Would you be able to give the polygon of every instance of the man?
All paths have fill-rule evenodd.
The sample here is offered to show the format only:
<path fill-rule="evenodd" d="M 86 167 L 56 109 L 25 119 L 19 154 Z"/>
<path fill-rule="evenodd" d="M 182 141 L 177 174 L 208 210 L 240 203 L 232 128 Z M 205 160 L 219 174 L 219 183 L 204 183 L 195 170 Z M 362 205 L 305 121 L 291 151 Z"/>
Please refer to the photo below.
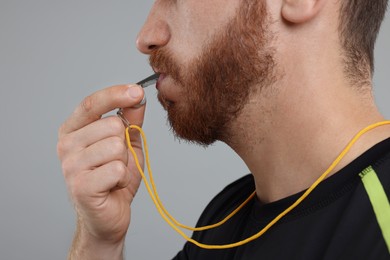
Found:
<path fill-rule="evenodd" d="M 219 140 L 229 145 L 244 161 L 252 173 L 230 185 L 211 201 L 197 224 L 201 226 L 218 222 L 239 205 L 255 190 L 257 195 L 228 222 L 218 228 L 194 233 L 193 238 L 201 243 L 218 245 L 229 244 L 246 239 L 257 233 L 290 205 L 323 174 L 353 136 L 366 126 L 384 120 L 374 102 L 372 93 L 373 50 L 376 37 L 387 6 L 387 0 L 350 0 L 340 1 L 318 0 L 199 0 L 177 1 L 157 0 L 137 40 L 138 50 L 150 56 L 151 67 L 160 75 L 157 85 L 160 102 L 167 111 L 170 124 L 178 137 L 203 145 L 207 145 Z M 388 210 L 390 193 L 390 127 L 386 125 L 374 129 L 364 134 L 317 188 L 300 204 L 261 236 L 253 241 L 230 249 L 214 250 L 206 249 L 187 243 L 176 259 L 390 259 L 386 217 L 377 216 Z M 78 215 L 77 229 L 69 259 L 121 259 L 125 236 L 130 223 L 130 205 L 140 184 L 140 176 L 125 143 L 125 127 L 118 117 L 100 118 L 103 114 L 116 108 L 124 108 L 124 116 L 133 124 L 142 126 L 145 106 L 139 104 L 143 97 L 143 90 L 137 85 L 122 85 L 104 89 L 86 98 L 59 130 L 58 152 L 67 184 Z M 370 201 L 362 176 L 369 172 L 379 177 L 379 184 L 374 189 L 383 188 L 386 199 L 381 202 L 380 212 L 374 210 L 377 200 Z M 131 131 L 132 145 L 143 162 L 139 133 Z"/>

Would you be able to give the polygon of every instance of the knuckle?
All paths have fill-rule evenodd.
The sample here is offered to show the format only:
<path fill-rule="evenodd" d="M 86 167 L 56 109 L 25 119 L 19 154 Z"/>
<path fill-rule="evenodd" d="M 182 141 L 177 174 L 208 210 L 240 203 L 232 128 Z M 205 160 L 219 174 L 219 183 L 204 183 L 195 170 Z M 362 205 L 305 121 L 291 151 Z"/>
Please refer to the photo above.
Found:
<path fill-rule="evenodd" d="M 69 179 L 69 178 L 75 171 L 75 160 L 71 157 L 63 160 L 61 165 L 62 167 L 62 171 L 65 178 L 65 179 Z"/>
<path fill-rule="evenodd" d="M 119 161 L 113 161 L 111 167 L 112 167 L 112 171 L 120 175 L 123 175 L 127 173 L 127 168 L 123 162 Z"/>
<path fill-rule="evenodd" d="M 68 189 L 71 197 L 73 201 L 78 201 L 79 198 L 82 197 L 83 190 L 83 184 L 80 178 L 74 178 L 73 180 L 69 182 Z"/>
<path fill-rule="evenodd" d="M 82 101 L 80 105 L 82 110 L 85 112 L 90 112 L 92 110 L 94 102 L 94 99 L 92 95 L 85 97 Z"/>
<path fill-rule="evenodd" d="M 97 114 L 96 111 L 94 111 L 95 106 L 99 104 L 98 103 L 96 95 L 91 95 L 84 98 L 76 110 L 79 114 L 83 114 L 89 119 L 93 121 L 99 120 L 101 117 L 101 115 Z"/>
<path fill-rule="evenodd" d="M 65 146 L 64 144 L 61 140 L 57 142 L 56 150 L 57 152 L 58 157 L 61 158 L 64 156 L 66 148 L 65 150 Z"/>
<path fill-rule="evenodd" d="M 113 137 L 112 140 L 111 149 L 114 154 L 119 155 L 120 155 L 127 152 L 127 150 L 125 144 L 122 139 L 123 138 L 117 137 Z"/>
<path fill-rule="evenodd" d="M 66 153 L 69 149 L 70 145 L 69 137 L 68 139 L 66 136 L 63 136 L 62 138 L 58 140 L 57 145 L 57 153 L 60 158 L 62 158 Z"/>
<path fill-rule="evenodd" d="M 115 117 L 112 117 L 108 118 L 108 125 L 113 132 L 114 135 L 122 135 L 124 131 L 124 126 L 122 120 L 120 118 L 113 116 Z"/>

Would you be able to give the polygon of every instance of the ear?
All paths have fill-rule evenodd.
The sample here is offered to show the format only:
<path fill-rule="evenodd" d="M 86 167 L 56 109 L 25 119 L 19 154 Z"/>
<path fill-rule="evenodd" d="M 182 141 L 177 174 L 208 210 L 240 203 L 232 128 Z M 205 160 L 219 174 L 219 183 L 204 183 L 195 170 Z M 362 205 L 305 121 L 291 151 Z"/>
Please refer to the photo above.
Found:
<path fill-rule="evenodd" d="M 289 22 L 297 24 L 306 22 L 314 18 L 319 12 L 323 7 L 326 1 L 327 0 L 283 0 L 283 3 L 281 12 L 283 18 Z"/>

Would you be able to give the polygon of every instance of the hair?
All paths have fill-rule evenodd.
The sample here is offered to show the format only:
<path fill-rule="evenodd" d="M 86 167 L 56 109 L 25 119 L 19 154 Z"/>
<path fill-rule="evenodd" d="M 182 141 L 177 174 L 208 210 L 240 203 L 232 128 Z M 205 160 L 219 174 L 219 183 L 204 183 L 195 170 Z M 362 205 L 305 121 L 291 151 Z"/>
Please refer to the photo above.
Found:
<path fill-rule="evenodd" d="M 346 75 L 353 85 L 363 86 L 370 82 L 374 71 L 374 47 L 380 27 L 385 15 L 388 3 L 388 0 L 340 0 L 341 4 L 340 15 L 340 23 L 339 30 L 342 47 Z"/>

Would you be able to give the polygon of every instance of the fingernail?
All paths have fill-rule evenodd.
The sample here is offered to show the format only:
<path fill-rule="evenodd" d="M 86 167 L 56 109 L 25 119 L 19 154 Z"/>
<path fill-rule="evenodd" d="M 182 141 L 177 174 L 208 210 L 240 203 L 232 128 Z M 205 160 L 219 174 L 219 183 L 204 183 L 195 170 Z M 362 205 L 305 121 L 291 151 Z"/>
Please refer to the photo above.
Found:
<path fill-rule="evenodd" d="M 143 106 L 142 105 L 146 104 L 146 95 L 144 95 L 144 96 L 140 103 L 139 104 L 139 105 Z"/>
<path fill-rule="evenodd" d="M 128 92 L 130 96 L 131 97 L 135 99 L 139 98 L 143 93 L 142 89 L 140 87 L 136 86 L 131 86 L 128 88 Z"/>
<path fill-rule="evenodd" d="M 144 96 L 140 103 L 134 106 L 134 108 L 139 108 L 146 104 L 146 97 L 144 94 Z"/>

